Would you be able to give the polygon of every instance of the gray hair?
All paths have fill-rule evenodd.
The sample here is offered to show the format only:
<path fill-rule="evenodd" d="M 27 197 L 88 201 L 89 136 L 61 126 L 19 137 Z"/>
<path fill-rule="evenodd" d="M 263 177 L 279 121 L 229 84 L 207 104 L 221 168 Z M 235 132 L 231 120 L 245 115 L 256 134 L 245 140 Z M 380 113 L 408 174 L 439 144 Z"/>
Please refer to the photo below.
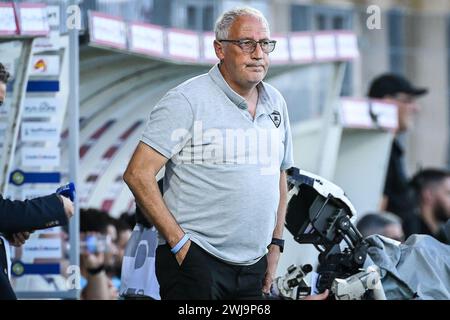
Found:
<path fill-rule="evenodd" d="M 370 212 L 364 215 L 358 222 L 356 227 L 361 233 L 365 237 L 374 234 L 379 234 L 383 235 L 383 229 L 388 226 L 394 224 L 398 225 L 402 225 L 402 219 L 395 215 L 389 212 L 382 211 L 380 212 Z"/>
<path fill-rule="evenodd" d="M 218 19 L 215 24 L 215 28 L 214 29 L 216 40 L 223 40 L 228 39 L 229 30 L 232 25 L 237 18 L 243 16 L 252 16 L 256 17 L 266 26 L 268 31 L 270 32 L 269 27 L 268 21 L 260 11 L 256 9 L 249 7 L 238 8 L 232 9 L 223 13 Z"/>

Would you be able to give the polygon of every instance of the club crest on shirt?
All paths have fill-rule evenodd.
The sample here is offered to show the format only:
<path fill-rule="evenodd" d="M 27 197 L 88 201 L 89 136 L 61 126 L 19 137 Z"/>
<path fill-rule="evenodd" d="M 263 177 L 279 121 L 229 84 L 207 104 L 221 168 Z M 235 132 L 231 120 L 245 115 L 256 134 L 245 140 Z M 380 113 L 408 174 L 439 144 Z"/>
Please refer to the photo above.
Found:
<path fill-rule="evenodd" d="M 276 127 L 277 129 L 280 125 L 281 121 L 281 116 L 279 112 L 277 111 L 273 111 L 269 116 Z"/>

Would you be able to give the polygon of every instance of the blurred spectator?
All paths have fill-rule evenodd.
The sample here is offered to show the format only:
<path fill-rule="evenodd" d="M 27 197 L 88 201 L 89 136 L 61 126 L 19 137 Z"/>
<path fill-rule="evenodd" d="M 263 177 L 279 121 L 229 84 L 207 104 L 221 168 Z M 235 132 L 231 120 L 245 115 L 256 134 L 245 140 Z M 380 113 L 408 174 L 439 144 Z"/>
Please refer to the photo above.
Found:
<path fill-rule="evenodd" d="M 388 211 L 397 214 L 404 221 L 408 220 L 412 214 L 413 208 L 413 199 L 409 188 L 404 156 L 404 142 L 403 134 L 411 127 L 412 115 L 419 110 L 415 102 L 418 97 L 427 93 L 427 89 L 414 87 L 409 81 L 401 76 L 393 74 L 383 74 L 375 79 L 371 83 L 368 96 L 375 99 L 382 99 L 389 103 L 395 104 L 398 108 L 398 128 L 391 150 L 388 169 L 385 183 L 383 201 L 381 206 L 381 210 Z"/>
<path fill-rule="evenodd" d="M 365 238 L 371 235 L 378 234 L 401 242 L 405 241 L 404 240 L 404 234 L 402 226 L 402 222 L 400 218 L 393 214 L 388 212 L 380 212 L 376 213 L 367 213 L 359 220 L 357 224 L 357 228 Z"/>
<path fill-rule="evenodd" d="M 127 213 L 123 213 L 119 219 L 114 220 L 116 232 L 116 236 L 115 241 L 116 251 L 113 263 L 113 267 L 110 271 L 110 274 L 117 289 L 121 288 L 120 287 L 120 283 L 122 263 L 125 250 L 127 243 L 131 236 L 132 231 L 132 227 L 130 225 L 131 222 L 129 217 L 134 220 L 134 215 L 130 215 Z"/>
<path fill-rule="evenodd" d="M 414 175 L 410 183 L 414 191 L 416 202 L 415 218 L 405 222 L 405 231 L 408 236 L 415 233 L 431 235 L 435 237 L 440 233 L 442 234 L 444 225 L 450 218 L 450 171 L 439 169 L 428 168 L 420 171 Z"/>
<path fill-rule="evenodd" d="M 104 213 L 107 217 L 107 233 L 106 233 L 109 244 L 109 247 L 105 254 L 105 269 L 110 279 L 112 279 L 113 283 L 116 288 L 120 288 L 120 269 L 118 274 L 116 268 L 118 262 L 120 266 L 121 261 L 119 261 L 117 244 L 118 238 L 117 221 L 118 220 L 108 215 L 105 211 Z"/>
<path fill-rule="evenodd" d="M 119 221 L 122 221 L 127 224 L 129 229 L 133 230 L 134 227 L 136 223 L 136 218 L 134 213 L 124 212 L 124 214 L 123 212 L 119 218 Z"/>
<path fill-rule="evenodd" d="M 106 212 L 93 209 L 89 209 L 80 211 L 80 249 L 81 253 L 80 257 L 81 285 L 82 289 L 81 298 L 89 300 L 106 300 L 117 299 L 118 293 L 113 283 L 112 279 L 108 277 L 106 270 L 113 259 L 111 257 L 114 251 L 114 246 L 110 233 L 114 233 L 110 226 L 112 221 Z"/>

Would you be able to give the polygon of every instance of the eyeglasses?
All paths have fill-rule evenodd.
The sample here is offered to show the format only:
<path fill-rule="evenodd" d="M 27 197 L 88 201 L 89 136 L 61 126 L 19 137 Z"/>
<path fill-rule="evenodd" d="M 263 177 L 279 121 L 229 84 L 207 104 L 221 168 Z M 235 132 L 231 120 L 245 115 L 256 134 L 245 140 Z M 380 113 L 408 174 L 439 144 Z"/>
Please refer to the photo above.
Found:
<path fill-rule="evenodd" d="M 229 42 L 233 43 L 237 45 L 246 53 L 253 53 L 256 49 L 257 44 L 259 43 L 263 52 L 267 54 L 275 50 L 276 41 L 274 40 L 261 40 L 257 41 L 249 39 L 244 39 L 242 40 L 217 40 L 220 42 Z"/>

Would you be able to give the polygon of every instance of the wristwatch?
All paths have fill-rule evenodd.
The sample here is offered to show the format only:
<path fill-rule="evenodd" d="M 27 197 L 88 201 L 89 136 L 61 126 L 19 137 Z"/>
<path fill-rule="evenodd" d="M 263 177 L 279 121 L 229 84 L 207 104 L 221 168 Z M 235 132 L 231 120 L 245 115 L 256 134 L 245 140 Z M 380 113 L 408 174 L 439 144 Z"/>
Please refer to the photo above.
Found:
<path fill-rule="evenodd" d="M 280 252 L 282 253 L 284 249 L 284 241 L 283 239 L 273 238 L 272 239 L 272 240 L 270 244 L 269 243 L 269 247 L 271 245 L 276 245 L 280 247 Z"/>
<path fill-rule="evenodd" d="M 103 265 L 98 266 L 100 267 L 94 268 L 88 268 L 87 271 L 90 275 L 96 275 L 100 273 L 101 271 L 105 270 L 105 266 Z"/>

